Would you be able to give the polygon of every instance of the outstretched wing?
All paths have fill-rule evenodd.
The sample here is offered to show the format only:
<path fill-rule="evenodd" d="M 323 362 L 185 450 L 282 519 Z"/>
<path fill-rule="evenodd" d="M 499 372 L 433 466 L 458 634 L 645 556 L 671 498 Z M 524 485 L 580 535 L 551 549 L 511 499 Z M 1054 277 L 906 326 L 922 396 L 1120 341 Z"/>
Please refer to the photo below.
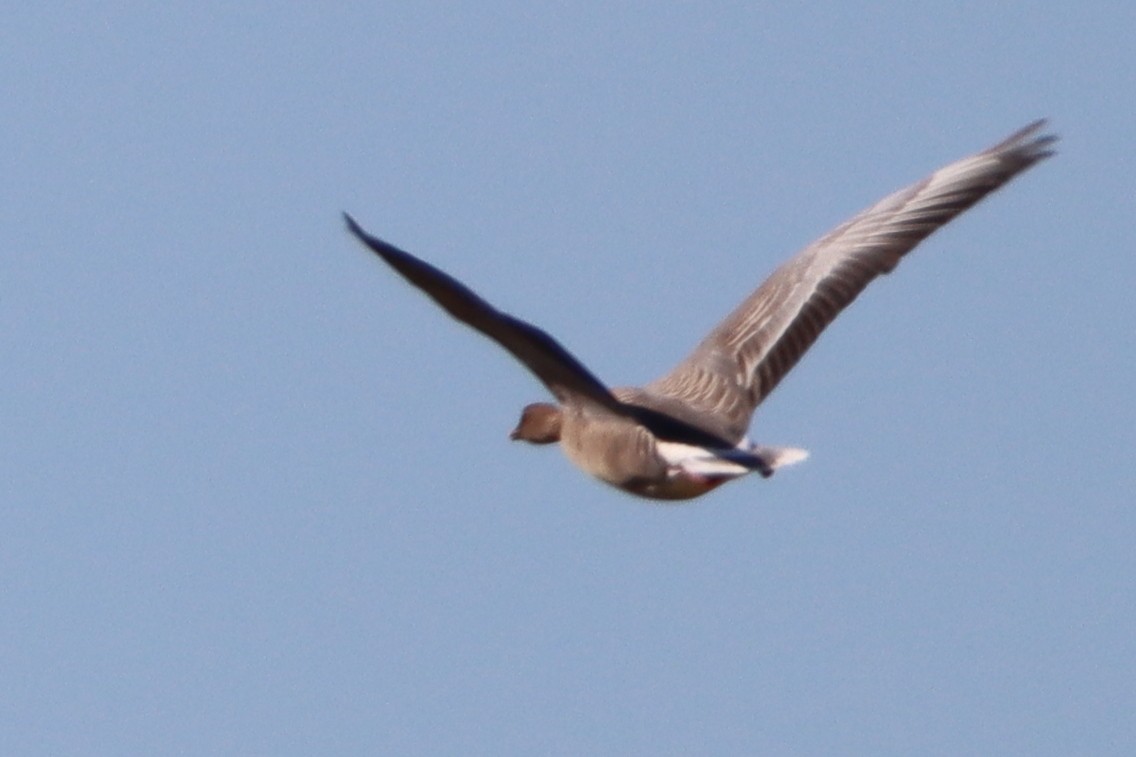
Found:
<path fill-rule="evenodd" d="M 561 403 L 577 400 L 590 402 L 622 415 L 625 408 L 598 379 L 555 339 L 541 329 L 498 310 L 453 277 L 406 252 L 367 233 L 349 215 L 343 214 L 350 232 L 411 283 L 425 293 L 453 317 L 482 333 L 506 349 L 544 384 Z"/>
<path fill-rule="evenodd" d="M 926 178 L 879 201 L 819 239 L 781 266 L 697 346 L 693 353 L 668 374 L 645 387 L 647 394 L 684 403 L 712 422 L 698 424 L 733 441 L 743 438 L 754 410 L 807 351 L 827 325 L 877 276 L 891 271 L 901 258 L 930 234 L 1029 167 L 1052 154 L 1056 136 L 1039 134 L 1046 121 L 1040 119 L 986 150 L 941 168 Z"/>

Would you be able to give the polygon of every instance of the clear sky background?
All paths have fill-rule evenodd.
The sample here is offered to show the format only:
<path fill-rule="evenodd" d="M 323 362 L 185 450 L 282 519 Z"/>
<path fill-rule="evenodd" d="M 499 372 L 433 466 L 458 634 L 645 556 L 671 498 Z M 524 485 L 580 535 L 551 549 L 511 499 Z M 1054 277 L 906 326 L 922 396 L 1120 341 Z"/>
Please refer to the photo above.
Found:
<path fill-rule="evenodd" d="M 1136 754 L 1136 304 L 1136 3 L 1078 3 L 213 3 L 28 3 L 7 7 L 0 36 L 0 749 L 3 754 Z M 448 319 L 345 234 L 339 213 L 461 277 L 494 303 L 549 330 L 611 384 L 641 383 L 665 372 L 783 259 L 866 204 L 1043 116 L 1062 137 L 1059 153 L 932 238 L 844 314 L 756 415 L 755 440 L 808 447 L 813 457 L 767 481 L 747 478 L 683 507 L 642 503 L 581 475 L 557 452 L 507 441 L 521 406 L 546 392 L 500 349 Z"/>

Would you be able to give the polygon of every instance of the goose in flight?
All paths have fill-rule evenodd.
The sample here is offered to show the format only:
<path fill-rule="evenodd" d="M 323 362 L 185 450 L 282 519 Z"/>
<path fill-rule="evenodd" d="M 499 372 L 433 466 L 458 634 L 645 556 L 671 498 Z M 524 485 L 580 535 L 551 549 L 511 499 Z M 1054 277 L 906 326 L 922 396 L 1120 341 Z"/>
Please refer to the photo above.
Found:
<path fill-rule="evenodd" d="M 888 196 L 830 231 L 783 264 L 697 345 L 692 353 L 667 374 L 643 387 L 608 388 L 553 337 L 529 323 L 496 309 L 455 278 L 406 252 L 365 232 L 349 215 L 344 214 L 349 231 L 401 275 L 458 320 L 497 342 L 542 382 L 557 401 L 526 405 L 511 438 L 537 444 L 559 443 L 567 457 L 582 470 L 631 494 L 665 501 L 695 498 L 730 480 L 755 472 L 766 478 L 780 467 L 805 459 L 805 450 L 755 445 L 746 436 L 753 412 L 840 312 L 877 276 L 891 271 L 901 258 L 930 234 L 1026 169 L 1052 155 L 1056 136 L 1042 133 L 1046 121 L 1038 120 L 991 147 L 939 169 L 922 180 Z"/>

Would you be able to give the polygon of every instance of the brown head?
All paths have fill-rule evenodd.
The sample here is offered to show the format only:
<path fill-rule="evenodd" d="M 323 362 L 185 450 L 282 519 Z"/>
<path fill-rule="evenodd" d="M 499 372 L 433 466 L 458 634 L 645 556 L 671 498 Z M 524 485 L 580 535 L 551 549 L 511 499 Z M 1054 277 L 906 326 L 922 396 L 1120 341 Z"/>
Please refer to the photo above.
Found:
<path fill-rule="evenodd" d="M 527 405 L 524 409 L 518 425 L 510 434 L 510 440 L 523 440 L 533 444 L 549 444 L 558 442 L 560 438 L 562 414 L 560 409 L 557 405 L 549 403 L 535 403 Z"/>

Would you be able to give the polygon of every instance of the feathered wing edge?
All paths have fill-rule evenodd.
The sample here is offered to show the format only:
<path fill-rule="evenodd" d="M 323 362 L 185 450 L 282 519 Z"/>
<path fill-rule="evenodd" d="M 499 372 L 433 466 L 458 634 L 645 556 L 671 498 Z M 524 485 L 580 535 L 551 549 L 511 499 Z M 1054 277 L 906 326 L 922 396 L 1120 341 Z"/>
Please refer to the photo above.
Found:
<path fill-rule="evenodd" d="M 941 168 L 924 179 L 882 199 L 802 250 L 779 268 L 699 344 L 693 353 L 666 375 L 645 387 L 647 392 L 687 404 L 703 415 L 718 417 L 720 426 L 711 430 L 735 442 L 744 436 L 755 408 L 772 391 L 825 329 L 877 276 L 891 271 L 903 257 L 926 237 L 1025 170 L 1053 154 L 1054 135 L 1038 134 L 1047 121 L 1038 120 L 988 149 Z"/>
<path fill-rule="evenodd" d="M 344 219 L 351 233 L 408 281 L 432 299 L 450 315 L 498 343 L 539 379 L 563 403 L 575 397 L 581 397 L 618 412 L 622 405 L 590 371 L 552 337 L 541 329 L 498 310 L 452 276 L 410 254 L 364 231 L 349 214 L 343 213 Z"/>

